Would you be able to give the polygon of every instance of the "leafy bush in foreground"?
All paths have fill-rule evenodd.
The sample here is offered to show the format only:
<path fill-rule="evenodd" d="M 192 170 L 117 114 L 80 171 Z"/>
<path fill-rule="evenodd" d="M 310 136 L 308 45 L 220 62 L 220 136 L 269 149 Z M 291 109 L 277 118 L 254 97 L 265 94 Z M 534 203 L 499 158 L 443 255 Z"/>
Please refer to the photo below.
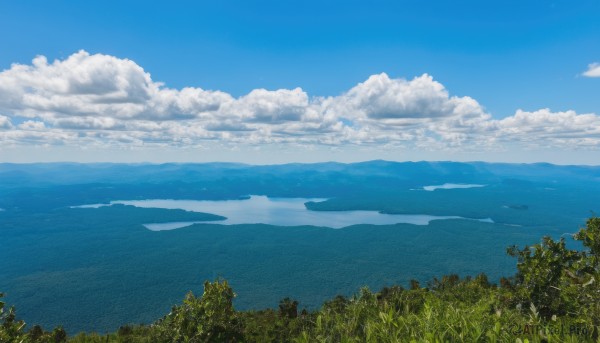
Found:
<path fill-rule="evenodd" d="M 288 298 L 281 300 L 278 310 L 268 309 L 260 311 L 236 311 L 232 305 L 235 294 L 226 281 L 205 282 L 202 298 L 189 293 L 181 305 L 175 306 L 170 313 L 152 325 L 124 326 L 114 333 L 103 335 L 83 333 L 70 338 L 69 342 L 599 342 L 600 312 L 600 218 L 592 216 L 574 238 L 583 244 L 583 250 L 567 250 L 564 238 L 557 241 L 545 236 L 539 244 L 521 249 L 512 246 L 507 253 L 517 258 L 517 274 L 509 279 L 503 278 L 499 286 L 491 284 L 483 273 L 474 278 L 451 275 L 430 281 L 425 289 L 414 280 L 409 290 L 398 286 L 386 287 L 375 293 L 365 287 L 351 298 L 339 296 L 324 303 L 320 311 L 298 311 L 298 302 Z M 60 327 L 49 333 L 36 326 L 25 332 L 25 323 L 17 320 L 13 308 L 5 309 L 5 304 L 0 301 L 0 342 L 65 342 L 66 333 Z"/>

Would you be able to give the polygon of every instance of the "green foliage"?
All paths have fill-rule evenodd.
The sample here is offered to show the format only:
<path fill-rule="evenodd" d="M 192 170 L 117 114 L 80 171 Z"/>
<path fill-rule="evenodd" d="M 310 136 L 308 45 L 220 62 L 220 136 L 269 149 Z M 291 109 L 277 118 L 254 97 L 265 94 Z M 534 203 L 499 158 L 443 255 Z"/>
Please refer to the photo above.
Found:
<path fill-rule="evenodd" d="M 298 301 L 292 300 L 287 297 L 280 301 L 279 306 L 279 316 L 284 317 L 292 319 L 297 317 L 298 316 L 297 309 L 298 305 Z"/>
<path fill-rule="evenodd" d="M 4 294 L 0 292 L 0 342 L 5 343 L 20 342 L 24 342 L 24 334 L 23 329 L 26 324 L 22 321 L 16 320 L 16 316 L 14 307 L 9 307 L 7 312 L 5 309 L 5 302 L 1 300 L 4 296 Z"/>
<path fill-rule="evenodd" d="M 51 332 L 46 332 L 38 325 L 33 326 L 31 330 L 26 333 L 24 329 L 26 325 L 24 321 L 16 319 L 16 312 L 14 307 L 11 307 L 5 312 L 5 303 L 1 299 L 0 302 L 0 343 L 61 343 L 67 341 L 67 334 L 62 327 L 57 327 Z M 0 299 L 4 297 L 4 294 L 0 293 Z"/>
<path fill-rule="evenodd" d="M 534 305 L 541 316 L 547 319 L 554 315 L 580 315 L 593 320 L 595 325 L 600 324 L 600 288 L 598 282 L 600 275 L 600 218 L 592 217 L 587 222 L 586 226 L 573 236 L 575 240 L 581 241 L 584 249 L 580 250 L 567 250 L 564 238 L 555 241 L 549 237 L 544 237 L 541 243 L 520 250 L 513 246 L 507 252 L 518 259 L 516 281 L 513 300 L 522 308 L 527 308 Z"/>
<path fill-rule="evenodd" d="M 600 255 L 600 217 L 595 217 L 587 219 L 586 228 L 582 228 L 575 236 L 575 239 L 582 241 L 583 245 L 589 249 L 589 253 L 594 257 L 593 261 L 597 266 Z"/>
<path fill-rule="evenodd" d="M 218 280 L 212 283 L 208 281 L 204 283 L 204 292 L 201 298 L 197 298 L 190 292 L 186 297 L 182 305 L 173 308 L 170 314 L 161 320 L 158 325 L 158 336 L 161 342 L 231 342 L 242 341 L 242 332 L 240 322 L 233 306 L 234 292 L 225 280 Z"/>
<path fill-rule="evenodd" d="M 53 330 L 51 336 L 53 341 L 56 343 L 66 342 L 67 338 L 67 334 L 65 330 L 61 327 L 59 326 Z"/>
<path fill-rule="evenodd" d="M 536 305 L 543 317 L 548 318 L 553 315 L 563 315 L 572 310 L 574 304 L 564 297 L 568 294 L 562 290 L 569 285 L 564 284 L 566 274 L 580 258 L 579 253 L 575 251 L 567 249 L 563 238 L 556 242 L 549 237 L 544 237 L 541 243 L 536 245 L 519 250 L 515 247 L 508 248 L 508 253 L 518 259 L 517 270 L 517 281 L 520 286 L 517 291 L 515 300 L 519 301 L 527 308 L 532 304 Z"/>

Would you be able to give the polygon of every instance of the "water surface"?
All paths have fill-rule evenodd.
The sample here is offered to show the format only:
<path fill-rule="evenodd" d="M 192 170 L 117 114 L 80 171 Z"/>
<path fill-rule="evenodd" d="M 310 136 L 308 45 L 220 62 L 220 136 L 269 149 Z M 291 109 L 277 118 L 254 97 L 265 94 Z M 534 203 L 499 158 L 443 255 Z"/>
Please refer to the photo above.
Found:
<path fill-rule="evenodd" d="M 424 185 L 423 190 L 428 191 L 434 191 L 437 189 L 455 189 L 474 188 L 483 187 L 487 185 L 477 184 L 462 184 L 446 183 L 441 185 L 435 185 L 425 186 Z"/>
<path fill-rule="evenodd" d="M 279 226 L 294 226 L 309 225 L 336 228 L 341 228 L 353 225 L 362 224 L 387 225 L 401 223 L 406 223 L 420 225 L 427 225 L 433 220 L 456 219 L 466 219 L 458 216 L 438 216 L 419 214 L 387 214 L 374 211 L 309 211 L 304 204 L 310 201 L 322 201 L 326 199 L 302 198 L 273 198 L 253 195 L 249 199 L 237 200 L 220 200 L 216 201 L 200 200 L 182 200 L 162 199 L 114 201 L 110 204 L 120 204 L 151 208 L 181 209 L 190 211 L 210 213 L 226 217 L 226 220 L 221 220 L 214 222 L 221 224 L 267 224 Z M 196 222 L 180 222 L 176 223 L 150 223 L 144 225 L 151 231 L 171 230 L 191 225 Z M 88 208 L 107 205 L 95 204 L 97 205 L 82 205 Z M 491 222 L 489 218 L 481 221 Z"/>

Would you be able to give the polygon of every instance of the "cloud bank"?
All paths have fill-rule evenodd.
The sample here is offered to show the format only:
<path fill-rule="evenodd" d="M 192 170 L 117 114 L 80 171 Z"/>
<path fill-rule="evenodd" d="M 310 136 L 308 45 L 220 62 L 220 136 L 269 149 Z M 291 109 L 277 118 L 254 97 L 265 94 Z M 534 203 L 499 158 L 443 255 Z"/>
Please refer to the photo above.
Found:
<path fill-rule="evenodd" d="M 192 87 L 173 89 L 153 80 L 148 72 L 131 60 L 80 51 L 65 59 L 50 62 L 43 56 L 36 57 L 30 65 L 15 64 L 0 73 L 0 143 L 2 147 L 42 145 L 113 147 L 198 147 L 208 142 L 219 144 L 225 148 L 271 144 L 284 144 L 292 146 L 372 146 L 388 149 L 454 150 L 463 151 L 500 150 L 515 144 L 520 148 L 552 147 L 564 150 L 600 148 L 600 116 L 592 113 L 579 115 L 573 111 L 556 112 L 546 109 L 531 112 L 517 110 L 513 115 L 496 120 L 472 97 L 451 95 L 446 88 L 427 73 L 410 79 L 391 78 L 385 73 L 374 75 L 337 96 L 311 96 L 300 88 L 275 90 L 257 89 L 237 98 L 225 92 Z M 592 64 L 585 76 L 600 77 L 600 65 Z"/>

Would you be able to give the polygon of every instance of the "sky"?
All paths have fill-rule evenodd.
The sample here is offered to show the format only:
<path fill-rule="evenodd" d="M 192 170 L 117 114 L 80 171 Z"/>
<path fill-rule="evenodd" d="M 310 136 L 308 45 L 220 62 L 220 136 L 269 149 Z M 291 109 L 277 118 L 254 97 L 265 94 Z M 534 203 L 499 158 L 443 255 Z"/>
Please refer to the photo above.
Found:
<path fill-rule="evenodd" d="M 600 1 L 317 1 L 52 1 L 4 0 L 0 4 L 0 162 L 193 162 L 226 161 L 260 164 L 296 162 L 387 160 L 439 160 L 576 164 L 600 165 Z"/>

